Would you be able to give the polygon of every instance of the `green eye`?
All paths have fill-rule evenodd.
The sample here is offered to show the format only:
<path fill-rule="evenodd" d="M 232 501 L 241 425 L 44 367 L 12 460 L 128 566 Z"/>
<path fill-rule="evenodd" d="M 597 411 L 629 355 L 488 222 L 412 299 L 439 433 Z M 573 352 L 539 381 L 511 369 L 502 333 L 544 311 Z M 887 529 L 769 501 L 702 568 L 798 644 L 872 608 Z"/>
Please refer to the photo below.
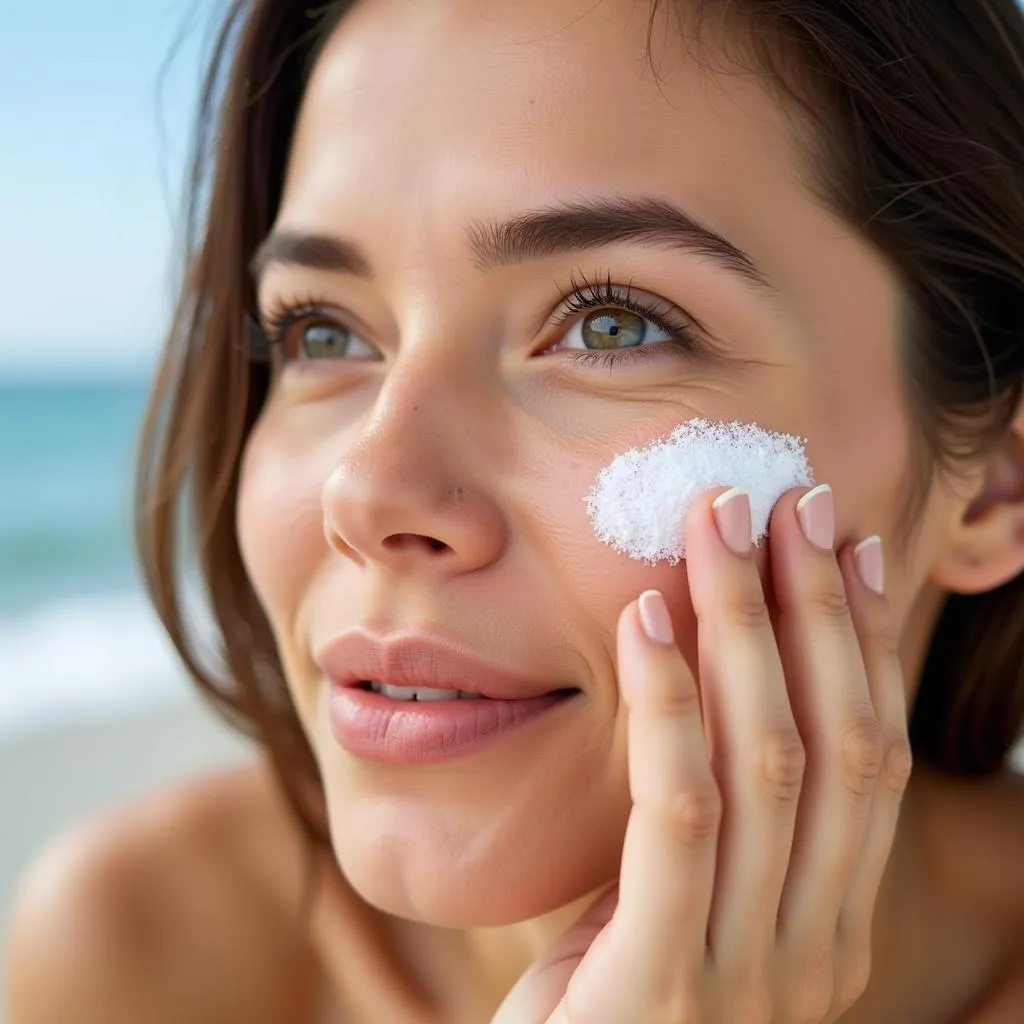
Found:
<path fill-rule="evenodd" d="M 348 354 L 352 343 L 353 336 L 347 329 L 331 323 L 321 322 L 309 325 L 302 333 L 301 339 L 302 355 L 309 359 L 344 356 Z"/>
<path fill-rule="evenodd" d="M 582 320 L 580 334 L 585 347 L 589 349 L 604 350 L 624 349 L 638 346 L 647 339 L 648 329 L 648 320 L 628 310 L 607 309 L 590 313 Z"/>

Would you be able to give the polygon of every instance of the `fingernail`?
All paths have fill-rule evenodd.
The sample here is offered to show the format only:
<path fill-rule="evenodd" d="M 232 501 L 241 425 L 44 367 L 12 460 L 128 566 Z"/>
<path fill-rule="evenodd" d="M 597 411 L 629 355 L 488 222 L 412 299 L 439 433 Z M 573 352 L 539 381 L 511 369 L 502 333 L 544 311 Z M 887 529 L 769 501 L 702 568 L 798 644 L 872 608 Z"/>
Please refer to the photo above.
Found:
<path fill-rule="evenodd" d="M 884 594 L 884 558 L 881 538 L 876 535 L 866 539 L 857 545 L 854 552 L 859 575 L 865 586 L 878 594 Z"/>
<path fill-rule="evenodd" d="M 820 549 L 828 551 L 833 550 L 835 529 L 833 496 L 829 486 L 824 484 L 816 487 L 801 498 L 796 507 L 797 516 L 806 539 Z"/>
<path fill-rule="evenodd" d="M 719 496 L 712 504 L 712 508 L 717 527 L 722 540 L 730 550 L 739 555 L 746 555 L 752 547 L 752 530 L 749 498 L 746 492 L 737 488 L 732 488 Z"/>
<path fill-rule="evenodd" d="M 658 590 L 650 590 L 642 593 L 638 601 L 639 619 L 644 633 L 651 641 L 668 647 L 674 643 L 674 633 L 672 623 L 663 597 Z"/>

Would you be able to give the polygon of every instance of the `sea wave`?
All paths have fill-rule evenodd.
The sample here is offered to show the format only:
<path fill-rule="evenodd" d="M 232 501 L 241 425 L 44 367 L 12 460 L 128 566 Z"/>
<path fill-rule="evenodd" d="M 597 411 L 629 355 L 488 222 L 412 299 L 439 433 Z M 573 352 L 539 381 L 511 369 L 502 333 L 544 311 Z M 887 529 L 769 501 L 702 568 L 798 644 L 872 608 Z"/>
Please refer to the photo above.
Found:
<path fill-rule="evenodd" d="M 36 608 L 21 617 L 0 619 L 0 742 L 28 732 L 76 721 L 88 721 L 179 702 L 189 693 L 189 683 L 173 649 L 150 605 L 139 590 L 61 599 Z"/>

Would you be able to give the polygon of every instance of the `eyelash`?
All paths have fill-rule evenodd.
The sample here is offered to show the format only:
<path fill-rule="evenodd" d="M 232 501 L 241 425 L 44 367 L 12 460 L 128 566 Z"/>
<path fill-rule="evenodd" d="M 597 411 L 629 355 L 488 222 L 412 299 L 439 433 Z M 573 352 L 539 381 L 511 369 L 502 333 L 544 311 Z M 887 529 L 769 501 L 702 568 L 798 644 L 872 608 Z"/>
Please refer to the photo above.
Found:
<path fill-rule="evenodd" d="M 563 301 L 563 308 L 551 321 L 551 326 L 560 327 L 570 323 L 580 315 L 596 309 L 612 308 L 626 310 L 646 319 L 668 335 L 667 341 L 615 350 L 555 349 L 566 354 L 575 362 L 582 365 L 611 367 L 641 359 L 650 358 L 654 351 L 670 346 L 692 357 L 703 354 L 703 345 L 698 334 L 696 321 L 685 319 L 668 303 L 643 300 L 632 296 L 631 284 L 623 288 L 613 283 L 610 276 L 598 284 L 591 284 L 582 273 L 570 277 L 570 289 Z M 273 307 L 259 317 L 259 323 L 265 342 L 271 353 L 284 351 L 287 330 L 298 322 L 315 317 L 324 318 L 323 307 L 331 304 L 323 300 L 309 298 L 292 304 L 283 304 Z"/>
<path fill-rule="evenodd" d="M 648 320 L 670 337 L 667 341 L 615 350 L 557 350 L 566 353 L 575 361 L 587 366 L 604 366 L 611 367 L 641 359 L 649 358 L 660 349 L 670 346 L 692 357 L 704 352 L 694 321 L 685 319 L 668 303 L 635 298 L 632 294 L 630 284 L 623 288 L 613 283 L 610 276 L 598 284 L 591 284 L 582 273 L 571 276 L 569 293 L 564 300 L 564 308 L 554 317 L 553 326 L 564 326 L 580 315 L 596 309 L 616 308 L 629 311 Z"/>

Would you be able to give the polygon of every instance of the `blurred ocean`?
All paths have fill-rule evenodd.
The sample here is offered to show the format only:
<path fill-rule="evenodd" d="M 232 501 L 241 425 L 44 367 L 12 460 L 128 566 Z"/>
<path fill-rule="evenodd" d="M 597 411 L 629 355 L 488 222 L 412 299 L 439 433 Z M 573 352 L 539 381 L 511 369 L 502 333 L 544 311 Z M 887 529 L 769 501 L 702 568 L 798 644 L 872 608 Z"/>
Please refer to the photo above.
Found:
<path fill-rule="evenodd" d="M 147 382 L 120 379 L 47 382 L 37 379 L 0 379 L 0 740 L 38 727 L 156 704 L 183 692 L 182 674 L 138 583 L 130 537 L 133 460 L 147 396 Z"/>

